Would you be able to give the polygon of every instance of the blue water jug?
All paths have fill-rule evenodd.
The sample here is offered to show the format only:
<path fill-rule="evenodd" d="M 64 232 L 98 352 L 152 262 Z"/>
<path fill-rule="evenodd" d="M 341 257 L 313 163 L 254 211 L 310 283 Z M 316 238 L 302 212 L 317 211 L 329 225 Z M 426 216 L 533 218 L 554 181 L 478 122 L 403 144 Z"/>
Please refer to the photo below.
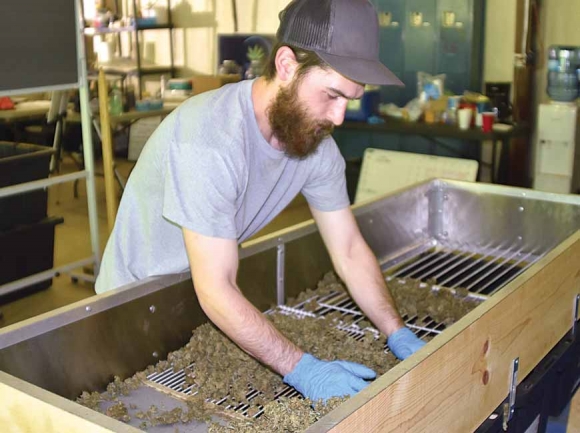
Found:
<path fill-rule="evenodd" d="M 580 51 L 580 47 L 564 46 L 550 46 L 548 53 L 548 77 L 547 92 L 552 100 L 564 102 L 570 102 L 575 100 L 579 95 Z"/>

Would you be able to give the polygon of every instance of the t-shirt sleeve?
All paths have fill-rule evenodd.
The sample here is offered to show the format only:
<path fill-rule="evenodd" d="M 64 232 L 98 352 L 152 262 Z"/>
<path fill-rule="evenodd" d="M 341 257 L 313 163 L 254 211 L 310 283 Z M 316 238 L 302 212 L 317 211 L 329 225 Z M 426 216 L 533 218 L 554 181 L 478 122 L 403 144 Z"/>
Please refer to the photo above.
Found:
<path fill-rule="evenodd" d="M 235 215 L 237 190 L 234 172 L 228 161 L 228 157 L 221 152 L 219 147 L 199 145 L 189 142 L 172 142 L 167 152 L 163 167 L 165 171 L 164 182 L 163 217 L 173 223 L 206 236 L 233 239 L 237 239 L 237 232 L 235 222 Z"/>
<path fill-rule="evenodd" d="M 316 209 L 322 211 L 333 211 L 342 209 L 350 205 L 346 185 L 345 168 L 346 164 L 334 140 L 331 137 L 321 144 L 318 152 L 314 155 L 316 160 L 312 167 L 311 172 L 302 190 L 302 192 L 309 204 Z"/>

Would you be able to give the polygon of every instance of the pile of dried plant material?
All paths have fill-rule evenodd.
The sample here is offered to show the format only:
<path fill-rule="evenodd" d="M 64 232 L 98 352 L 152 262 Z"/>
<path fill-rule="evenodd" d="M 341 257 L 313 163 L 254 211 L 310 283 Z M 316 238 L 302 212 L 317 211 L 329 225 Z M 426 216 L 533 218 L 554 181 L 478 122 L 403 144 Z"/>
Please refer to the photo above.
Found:
<path fill-rule="evenodd" d="M 164 412 L 155 406 L 146 411 L 137 412 L 137 418 L 143 420 L 141 428 L 163 424 L 186 423 L 191 420 L 208 421 L 212 415 L 223 415 L 226 406 L 248 405 L 248 419 L 231 421 L 227 427 L 211 424 L 210 432 L 289 432 L 302 431 L 344 400 L 336 398 L 329 406 L 313 405 L 307 400 L 296 398 L 274 400 L 275 396 L 286 387 L 281 377 L 264 366 L 239 348 L 210 322 L 197 328 L 186 346 L 169 354 L 167 359 L 124 381 L 117 378 L 109 386 L 106 393 L 83 393 L 77 402 L 101 412 L 100 405 L 104 400 L 116 402 L 104 412 L 112 417 L 128 423 L 128 410 L 117 398 L 122 395 L 127 395 L 142 384 L 151 373 L 164 371 L 171 367 L 176 372 L 183 369 L 185 373 L 184 389 L 195 383 L 198 394 L 187 401 L 187 410 L 179 408 Z M 340 313 L 317 317 L 296 317 L 276 308 L 267 317 L 279 331 L 305 351 L 323 360 L 343 359 L 363 364 L 382 375 L 399 361 L 390 353 L 384 353 L 386 337 L 365 328 L 373 326 L 365 319 L 356 325 L 361 339 L 349 338 L 337 325 L 349 325 L 352 321 Z M 429 316 L 439 322 L 448 324 L 455 321 L 477 305 L 444 289 L 435 292 L 416 280 L 391 280 L 389 287 L 402 314 L 408 316 Z M 314 312 L 320 307 L 315 300 L 334 292 L 341 294 L 346 292 L 344 286 L 334 273 L 330 272 L 320 281 L 316 290 L 306 290 L 287 304 Z M 210 402 L 225 399 L 219 406 Z M 255 419 L 250 417 L 262 411 L 261 416 Z"/>
<path fill-rule="evenodd" d="M 289 398 L 281 398 L 277 400 L 269 403 L 264 408 L 264 412 L 260 417 L 255 420 L 233 420 L 226 426 L 215 423 L 211 424 L 208 429 L 209 433 L 261 433 L 266 432 L 277 433 L 302 432 L 321 418 L 344 402 L 347 398 L 335 398 L 329 399 L 325 404 L 319 403 L 313 404 L 309 399 Z"/>
<path fill-rule="evenodd" d="M 473 309 L 478 306 L 481 301 L 468 297 L 469 292 L 464 289 L 451 289 L 437 286 L 436 281 L 431 280 L 426 283 L 412 279 L 394 279 L 388 282 L 389 289 L 395 300 L 400 314 L 409 317 L 416 317 L 420 320 L 414 324 L 421 325 L 421 321 L 427 316 L 434 320 L 435 322 L 447 325 L 453 324 Z"/>
<path fill-rule="evenodd" d="M 154 404 L 146 411 L 138 411 L 135 416 L 142 421 L 140 428 L 144 430 L 152 426 L 180 424 L 178 423 L 186 424 L 192 421 L 197 421 L 210 422 L 211 418 L 210 414 L 213 410 L 213 405 L 205 401 L 197 395 L 186 401 L 187 407 L 186 411 L 181 406 L 167 411 L 159 408 Z"/>
<path fill-rule="evenodd" d="M 209 322 L 196 329 L 189 343 L 183 348 L 169 354 L 167 364 L 161 363 L 156 370 L 162 370 L 170 366 L 176 371 L 185 368 L 187 386 L 194 384 L 198 386 L 200 395 L 206 399 L 219 400 L 227 396 L 227 401 L 224 405 L 248 404 L 250 414 L 258 407 L 273 399 L 285 387 L 280 376 L 267 368 L 240 349 Z M 279 331 L 303 350 L 321 359 L 330 360 L 342 359 L 361 363 L 381 374 L 390 369 L 397 361 L 392 355 L 384 353 L 385 337 L 376 339 L 372 333 L 368 332 L 368 338 L 358 341 L 347 337 L 345 333 L 335 328 L 334 323 L 326 319 L 306 317 L 298 318 L 276 312 L 266 316 Z M 261 392 L 259 396 L 248 400 L 249 383 L 254 390 Z"/>

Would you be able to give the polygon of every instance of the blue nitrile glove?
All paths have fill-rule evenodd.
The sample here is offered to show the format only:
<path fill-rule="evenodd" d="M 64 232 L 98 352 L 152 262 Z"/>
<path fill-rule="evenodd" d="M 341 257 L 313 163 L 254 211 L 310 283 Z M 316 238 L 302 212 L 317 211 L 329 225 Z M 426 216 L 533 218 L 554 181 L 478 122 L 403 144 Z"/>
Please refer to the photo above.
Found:
<path fill-rule="evenodd" d="M 334 397 L 341 397 L 347 395 L 351 396 L 357 393 L 368 385 L 367 381 L 376 378 L 376 373 L 363 365 L 346 361 L 322 361 L 309 354 L 304 354 L 294 369 L 283 378 L 284 382 L 293 387 L 297 390 L 304 396 L 315 402 L 322 399 L 325 404 L 327 399 Z"/>
<path fill-rule="evenodd" d="M 401 360 L 403 360 L 410 356 L 426 344 L 416 336 L 411 330 L 406 327 L 403 327 L 389 336 L 388 341 L 388 346 L 394 355 Z"/>

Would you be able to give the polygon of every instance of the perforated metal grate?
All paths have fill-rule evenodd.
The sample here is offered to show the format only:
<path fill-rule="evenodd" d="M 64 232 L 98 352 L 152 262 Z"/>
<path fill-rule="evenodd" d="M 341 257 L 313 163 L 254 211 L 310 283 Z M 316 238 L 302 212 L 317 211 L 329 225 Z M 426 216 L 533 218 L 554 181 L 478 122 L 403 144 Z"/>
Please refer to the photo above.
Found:
<path fill-rule="evenodd" d="M 383 264 L 382 269 L 387 275 L 387 280 L 411 278 L 430 284 L 435 291 L 440 287 L 455 289 L 461 288 L 469 291 L 472 298 L 484 300 L 523 272 L 542 257 L 548 250 L 541 251 L 540 247 L 526 246 L 517 240 L 498 243 L 477 244 L 444 242 L 435 242 L 428 246 L 423 245 L 412 252 L 406 254 L 403 261 L 399 256 Z"/>

